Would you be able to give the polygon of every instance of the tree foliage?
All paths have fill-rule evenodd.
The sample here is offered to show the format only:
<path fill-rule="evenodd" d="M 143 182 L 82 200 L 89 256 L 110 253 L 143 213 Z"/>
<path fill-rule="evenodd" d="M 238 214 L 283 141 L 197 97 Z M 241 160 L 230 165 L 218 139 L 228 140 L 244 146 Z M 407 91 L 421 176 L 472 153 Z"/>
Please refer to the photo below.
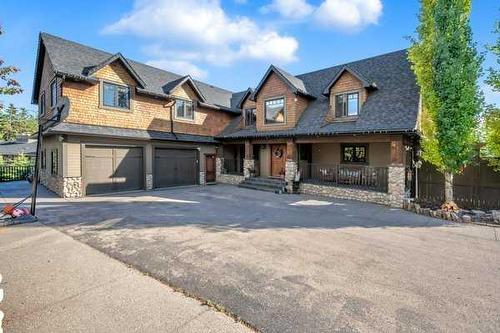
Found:
<path fill-rule="evenodd" d="M 413 44 L 409 56 L 421 90 L 422 102 L 422 116 L 421 121 L 423 158 L 445 173 L 458 173 L 471 158 L 476 138 L 476 126 L 482 103 L 478 87 L 478 81 L 481 71 L 481 58 L 478 54 L 472 39 L 472 34 L 469 21 L 471 6 L 470 0 L 421 0 L 420 24 L 418 28 L 418 38 Z"/>
<path fill-rule="evenodd" d="M 483 131 L 484 141 L 484 145 L 482 149 L 482 155 L 494 169 L 500 171 L 500 108 L 492 105 L 488 107 L 484 119 L 484 126 Z M 490 68 L 488 77 L 486 81 L 492 88 L 495 91 L 500 92 L 500 69 Z M 493 45 L 487 47 L 496 57 L 496 61 L 497 65 L 500 65 L 500 21 L 498 21 L 495 28 L 495 32 L 497 35 L 496 43 Z"/>
<path fill-rule="evenodd" d="M 14 66 L 8 66 L 4 65 L 4 60 L 0 59 L 0 95 L 12 95 L 21 93 L 23 91 L 18 82 L 14 79 L 9 76 L 16 73 L 20 70 Z M 3 29 L 0 25 L 0 37 L 3 33 Z"/>
<path fill-rule="evenodd" d="M 6 141 L 10 141 L 15 139 L 18 135 L 23 134 L 27 134 L 29 135 L 35 133 L 37 130 L 37 119 L 34 115 L 24 108 L 17 108 L 12 104 L 10 104 L 7 109 L 0 105 L 0 140 Z"/>

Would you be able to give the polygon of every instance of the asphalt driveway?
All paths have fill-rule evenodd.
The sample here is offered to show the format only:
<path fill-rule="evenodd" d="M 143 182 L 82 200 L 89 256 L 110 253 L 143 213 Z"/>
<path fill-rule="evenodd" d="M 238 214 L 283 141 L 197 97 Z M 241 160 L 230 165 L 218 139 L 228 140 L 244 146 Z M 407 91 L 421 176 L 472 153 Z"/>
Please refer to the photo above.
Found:
<path fill-rule="evenodd" d="M 468 331 L 499 332 L 500 325 L 500 228 L 453 224 L 382 206 L 351 201 L 294 195 L 279 195 L 222 185 L 218 185 L 67 200 L 56 198 L 44 192 L 38 212 L 41 222 L 54 227 L 170 285 L 219 304 L 263 332 L 391 332 Z M 11 189 L 12 196 L 23 191 Z"/>

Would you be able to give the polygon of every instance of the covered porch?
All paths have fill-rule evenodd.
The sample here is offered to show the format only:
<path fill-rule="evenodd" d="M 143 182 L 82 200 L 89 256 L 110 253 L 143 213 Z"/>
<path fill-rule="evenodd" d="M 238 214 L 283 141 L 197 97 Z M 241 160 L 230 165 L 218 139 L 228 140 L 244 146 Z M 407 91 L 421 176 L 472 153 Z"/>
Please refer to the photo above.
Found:
<path fill-rule="evenodd" d="M 394 206 L 401 206 L 406 192 L 409 187 L 408 171 L 410 171 L 411 161 L 410 153 L 404 148 L 410 145 L 410 141 L 402 135 L 345 135 L 347 136 L 290 138 L 284 139 L 248 140 L 236 144 L 224 145 L 221 165 L 237 164 L 241 166 L 238 173 L 240 181 L 252 177 L 267 177 L 280 178 L 286 181 L 288 191 L 298 190 L 302 193 L 313 194 L 374 202 Z M 226 158 L 236 158 L 237 162 L 226 163 Z M 228 174 L 227 167 L 220 172 Z"/>

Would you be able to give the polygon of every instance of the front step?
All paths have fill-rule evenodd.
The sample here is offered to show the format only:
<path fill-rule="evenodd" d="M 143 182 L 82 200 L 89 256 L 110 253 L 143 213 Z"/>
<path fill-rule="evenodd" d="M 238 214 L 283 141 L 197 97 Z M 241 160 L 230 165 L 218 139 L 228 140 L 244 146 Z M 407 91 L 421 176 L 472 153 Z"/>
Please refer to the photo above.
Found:
<path fill-rule="evenodd" d="M 280 193 L 284 193 L 286 190 L 286 183 L 283 179 L 277 178 L 267 178 L 253 177 L 244 180 L 243 182 L 238 185 L 239 187 L 251 189 L 271 192 Z"/>

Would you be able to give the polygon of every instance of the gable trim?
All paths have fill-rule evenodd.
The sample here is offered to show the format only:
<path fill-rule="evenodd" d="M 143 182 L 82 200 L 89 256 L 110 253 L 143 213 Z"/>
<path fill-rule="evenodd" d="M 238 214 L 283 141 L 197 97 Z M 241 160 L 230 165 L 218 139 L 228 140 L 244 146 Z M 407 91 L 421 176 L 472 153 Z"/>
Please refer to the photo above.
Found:
<path fill-rule="evenodd" d="M 348 72 L 358 79 L 358 80 L 362 82 L 364 88 L 376 88 L 376 84 L 372 82 L 372 84 L 361 75 L 349 67 L 348 66 L 344 66 L 330 82 L 323 92 L 323 95 L 328 96 L 332 87 L 342 76 L 345 72 Z"/>
<path fill-rule="evenodd" d="M 285 77 L 278 68 L 273 65 L 272 64 L 266 72 L 264 76 L 255 89 L 251 96 L 251 99 L 255 101 L 256 98 L 259 92 L 262 88 L 269 77 L 272 73 L 276 74 L 291 90 L 293 93 L 307 97 L 315 99 L 316 98 L 305 91 L 304 91 L 295 86 L 292 82 Z"/>
<path fill-rule="evenodd" d="M 126 59 L 121 53 L 117 53 L 110 57 L 99 64 L 95 66 L 88 68 L 83 73 L 88 76 L 93 76 L 96 72 L 105 67 L 111 64 L 116 61 L 120 61 L 127 71 L 132 78 L 138 83 L 141 88 L 146 87 L 144 82 Z"/>
<path fill-rule="evenodd" d="M 186 83 L 188 83 L 193 90 L 195 92 L 202 102 L 206 102 L 206 99 L 192 78 L 188 75 L 185 76 L 178 79 L 170 82 L 164 85 L 163 88 L 164 92 L 168 95 L 172 95 L 175 90 L 180 87 Z"/>

